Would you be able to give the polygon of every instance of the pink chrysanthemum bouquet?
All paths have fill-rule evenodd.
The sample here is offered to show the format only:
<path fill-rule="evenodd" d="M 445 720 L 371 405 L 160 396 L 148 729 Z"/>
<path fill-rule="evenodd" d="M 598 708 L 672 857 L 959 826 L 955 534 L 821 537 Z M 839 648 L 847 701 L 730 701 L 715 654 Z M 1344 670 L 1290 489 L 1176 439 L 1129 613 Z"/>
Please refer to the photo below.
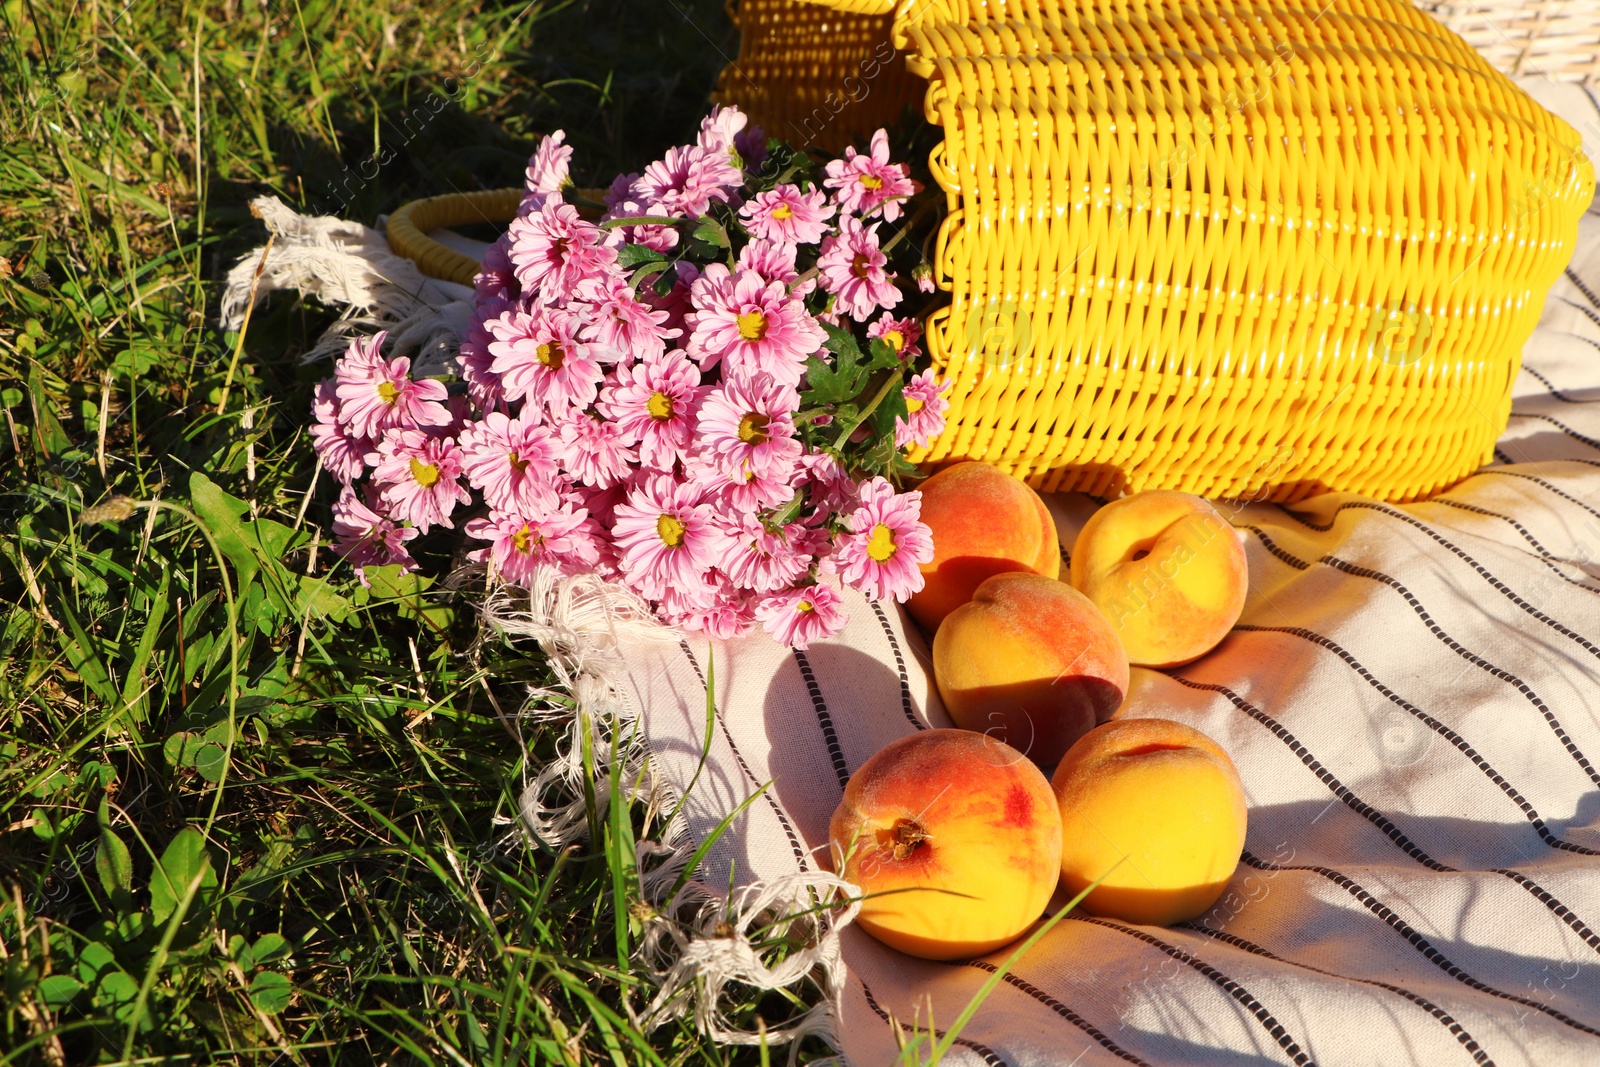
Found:
<path fill-rule="evenodd" d="M 526 585 L 540 568 L 599 573 L 638 592 L 667 623 L 729 639 L 759 623 L 775 640 L 801 649 L 843 626 L 841 584 L 876 598 L 903 600 L 923 585 L 918 565 L 933 555 L 917 492 L 896 488 L 913 471 L 900 452 L 941 432 L 946 404 L 933 371 L 923 369 L 916 318 L 896 316 L 909 286 L 929 290 L 927 269 L 899 270 L 893 260 L 910 250 L 892 227 L 919 186 L 890 157 L 886 133 L 818 170 L 809 158 L 764 137 L 734 108 L 707 117 L 696 141 L 610 186 L 602 211 L 571 193 L 563 134 L 545 137 L 529 166 L 523 207 L 477 277 L 477 323 L 461 345 L 459 385 L 411 378 L 409 361 L 382 356 L 383 335 L 354 343 L 315 398 L 313 439 L 324 466 L 345 484 L 333 518 L 339 548 L 359 569 L 384 563 L 415 569 L 408 542 L 435 527 L 459 528 L 479 546 L 471 553 L 502 580 Z"/>

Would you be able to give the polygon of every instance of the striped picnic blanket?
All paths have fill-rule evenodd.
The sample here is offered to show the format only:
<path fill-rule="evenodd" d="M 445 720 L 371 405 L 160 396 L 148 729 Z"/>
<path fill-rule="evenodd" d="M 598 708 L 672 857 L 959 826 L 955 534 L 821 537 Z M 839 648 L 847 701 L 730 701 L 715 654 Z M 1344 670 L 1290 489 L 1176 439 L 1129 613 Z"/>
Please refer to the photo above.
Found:
<path fill-rule="evenodd" d="M 1541 325 L 1528 344 L 1498 462 L 1431 500 L 1402 507 L 1335 493 L 1291 505 L 1221 506 L 1246 537 L 1252 590 L 1238 627 L 1211 656 L 1169 672 L 1136 669 L 1123 715 L 1180 718 L 1219 740 L 1238 764 L 1251 807 L 1246 852 L 1227 893 L 1205 917 L 1168 929 L 1076 916 L 1060 924 L 1004 977 L 944 1062 L 963 1065 L 1170 1064 L 1600 1064 L 1600 353 L 1600 217 L 1590 212 L 1571 268 L 1550 293 Z M 697 841 L 770 781 L 713 847 L 700 874 L 711 885 L 767 883 L 824 867 L 828 821 L 849 774 L 886 742 L 909 731 L 949 724 L 932 687 L 927 645 L 896 607 L 852 599 L 850 626 L 835 640 L 790 653 L 761 635 L 709 651 L 704 641 L 628 646 L 626 696 L 635 706 L 656 772 L 681 790 L 707 760 L 679 818 Z M 954 964 L 914 961 L 846 926 L 831 1037 L 851 1065 L 876 1067 L 896 1058 L 895 1028 L 943 1031 L 1007 953 Z M 1529 77 L 1521 84 L 1584 134 L 1591 159 L 1600 159 L 1600 105 L 1583 89 Z M 1067 547 L 1095 502 L 1065 494 L 1050 500 Z M 710 751 L 705 753 L 707 652 L 714 651 L 716 714 Z"/>

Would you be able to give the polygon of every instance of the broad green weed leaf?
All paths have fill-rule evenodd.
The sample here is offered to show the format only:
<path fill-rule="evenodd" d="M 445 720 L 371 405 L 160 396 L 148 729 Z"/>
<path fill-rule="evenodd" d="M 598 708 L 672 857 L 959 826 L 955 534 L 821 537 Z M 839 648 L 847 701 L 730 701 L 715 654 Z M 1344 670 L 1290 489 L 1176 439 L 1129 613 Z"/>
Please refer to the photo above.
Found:
<path fill-rule="evenodd" d="M 177 731 L 168 738 L 163 747 L 163 755 L 169 767 L 175 769 L 193 766 L 200 749 L 206 743 L 200 734 L 189 731 Z"/>
<path fill-rule="evenodd" d="M 267 933 L 258 938 L 249 951 L 254 964 L 269 962 L 287 955 L 289 947 L 287 939 L 277 933 Z"/>
<path fill-rule="evenodd" d="M 226 753 L 222 747 L 214 743 L 207 743 L 197 752 L 194 765 L 196 770 L 205 780 L 214 784 L 221 779 L 227 762 Z"/>
<path fill-rule="evenodd" d="M 281 974 L 271 971 L 258 973 L 250 984 L 249 991 L 251 1002 L 262 1011 L 274 1015 L 287 1007 L 292 997 L 293 989 L 289 979 Z"/>
<path fill-rule="evenodd" d="M 126 1021 L 138 994 L 139 984 L 132 976 L 122 970 L 113 970 L 102 976 L 97 984 L 94 998 L 97 1005 L 104 1009 L 110 1009 L 119 1021 Z"/>
<path fill-rule="evenodd" d="M 151 907 L 157 924 L 164 923 L 173 913 L 193 882 L 198 878 L 201 887 L 196 899 L 204 899 L 207 895 L 206 890 L 217 886 L 217 878 L 206 849 L 205 840 L 199 831 L 187 826 L 169 843 L 153 873 L 151 881 Z"/>
<path fill-rule="evenodd" d="M 130 853 L 125 843 L 111 829 L 102 827 L 95 863 L 102 886 L 109 895 L 130 891 L 132 884 L 132 862 Z"/>
<path fill-rule="evenodd" d="M 393 603 L 401 617 L 423 622 L 442 634 L 454 620 L 454 609 L 424 594 L 433 586 L 435 578 L 401 571 L 398 565 L 367 568 L 365 572 L 373 600 Z"/>
<path fill-rule="evenodd" d="M 36 994 L 45 1005 L 51 1008 L 59 1008 L 68 1004 L 87 987 L 77 979 L 68 974 L 55 974 L 42 979 L 35 988 Z"/>
<path fill-rule="evenodd" d="M 94 941 L 86 944 L 78 951 L 76 962 L 77 977 L 86 985 L 96 983 L 104 973 L 117 967 L 116 958 L 112 950 L 102 942 Z"/>

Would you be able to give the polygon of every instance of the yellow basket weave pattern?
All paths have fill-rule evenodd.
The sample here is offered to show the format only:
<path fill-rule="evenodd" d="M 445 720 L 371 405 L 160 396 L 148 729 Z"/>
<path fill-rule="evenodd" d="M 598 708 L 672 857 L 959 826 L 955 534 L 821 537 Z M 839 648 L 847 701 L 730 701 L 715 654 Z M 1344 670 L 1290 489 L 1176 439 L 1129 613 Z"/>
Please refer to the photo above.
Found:
<path fill-rule="evenodd" d="M 1048 489 L 1077 489 L 1100 495 L 1154 488 L 1291 501 L 1330 488 L 1404 501 L 1443 489 L 1488 459 L 1508 417 L 1510 386 L 1547 289 L 1571 255 L 1579 215 L 1592 199 L 1593 173 L 1576 135 L 1433 19 L 1398 0 L 1344 0 L 1295 8 L 1240 2 L 931 0 L 835 0 L 855 18 L 890 17 L 913 72 L 928 79 L 926 115 L 946 136 L 929 161 L 950 205 L 933 266 L 952 303 L 929 321 L 929 352 L 952 384 L 949 428 L 917 460 L 985 459 Z M 724 96 L 757 113 L 783 89 L 774 81 L 752 95 L 749 70 Z M 744 22 L 800 17 L 793 0 L 744 0 Z M 824 56 L 811 49 L 806 93 L 830 78 Z M 835 82 L 851 67 L 854 45 L 831 68 Z"/>
<path fill-rule="evenodd" d="M 729 3 L 728 13 L 742 33 L 738 58 L 723 71 L 713 98 L 722 103 L 736 103 L 771 135 L 802 149 L 836 152 L 851 144 L 863 144 L 877 128 L 894 124 L 927 87 L 909 71 L 894 41 L 892 18 L 885 11 L 865 15 L 792 1 L 747 0 Z"/>

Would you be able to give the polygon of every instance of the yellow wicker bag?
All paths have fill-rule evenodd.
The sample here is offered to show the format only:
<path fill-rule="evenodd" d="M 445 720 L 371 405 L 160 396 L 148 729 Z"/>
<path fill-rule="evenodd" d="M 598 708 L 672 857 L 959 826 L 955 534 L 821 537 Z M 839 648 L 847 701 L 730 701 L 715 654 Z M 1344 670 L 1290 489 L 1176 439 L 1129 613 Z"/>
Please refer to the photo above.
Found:
<path fill-rule="evenodd" d="M 925 113 L 945 134 L 929 163 L 950 204 L 933 267 L 952 301 L 929 322 L 930 353 L 953 385 L 949 427 L 917 460 L 986 459 L 1045 489 L 1078 489 L 1101 495 L 1154 487 L 1291 501 L 1330 488 L 1404 501 L 1440 490 L 1487 460 L 1508 416 L 1511 383 L 1548 286 L 1567 262 L 1594 179 L 1575 132 L 1540 107 L 1450 31 L 1401 0 L 1342 0 L 1290 8 L 1233 0 L 1085 0 L 833 0 L 825 18 L 795 0 L 743 0 L 745 47 L 720 92 L 779 134 L 890 38 L 927 83 Z M 837 131 L 897 110 L 893 82 L 835 127 Z M 776 26 L 801 63 L 757 62 L 774 47 Z"/>

